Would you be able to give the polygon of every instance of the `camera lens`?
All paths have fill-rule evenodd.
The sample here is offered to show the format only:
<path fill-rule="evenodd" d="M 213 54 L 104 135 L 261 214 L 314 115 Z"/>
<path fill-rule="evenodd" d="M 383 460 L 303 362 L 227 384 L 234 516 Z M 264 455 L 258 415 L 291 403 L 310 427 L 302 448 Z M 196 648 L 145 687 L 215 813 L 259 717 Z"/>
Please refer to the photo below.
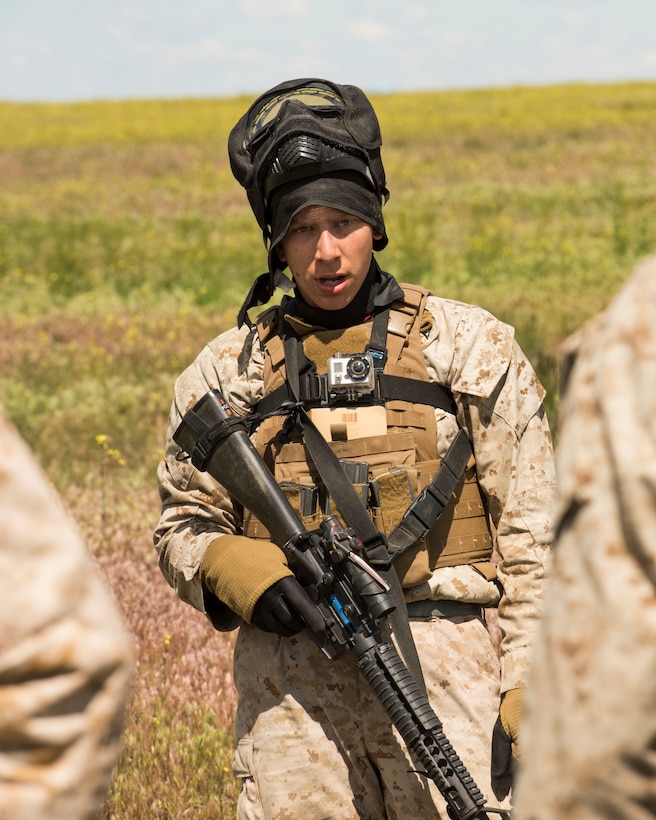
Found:
<path fill-rule="evenodd" d="M 367 378 L 370 370 L 370 363 L 366 358 L 359 356 L 353 356 L 348 361 L 346 369 L 348 376 L 354 381 L 361 381 Z"/>

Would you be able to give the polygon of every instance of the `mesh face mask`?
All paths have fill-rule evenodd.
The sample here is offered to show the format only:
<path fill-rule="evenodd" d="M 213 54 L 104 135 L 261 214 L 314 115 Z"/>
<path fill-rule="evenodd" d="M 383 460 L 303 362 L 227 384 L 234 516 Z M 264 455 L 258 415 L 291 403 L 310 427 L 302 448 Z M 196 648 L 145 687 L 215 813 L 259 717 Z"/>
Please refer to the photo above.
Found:
<path fill-rule="evenodd" d="M 337 116 L 344 113 L 345 106 L 341 96 L 331 89 L 329 85 L 320 81 L 316 81 L 279 91 L 275 89 L 262 96 L 251 107 L 248 112 L 244 137 L 244 144 L 251 156 L 255 155 L 257 145 L 267 135 L 274 125 L 283 106 L 287 103 L 292 101 L 297 102 L 326 117 Z"/>

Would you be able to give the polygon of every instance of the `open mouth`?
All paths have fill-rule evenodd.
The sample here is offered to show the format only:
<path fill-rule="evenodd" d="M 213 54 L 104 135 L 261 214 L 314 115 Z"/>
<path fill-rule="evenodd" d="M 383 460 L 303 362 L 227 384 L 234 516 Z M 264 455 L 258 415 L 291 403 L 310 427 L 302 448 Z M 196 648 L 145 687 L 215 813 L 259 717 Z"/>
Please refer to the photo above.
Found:
<path fill-rule="evenodd" d="M 338 275 L 340 276 L 323 277 L 318 278 L 316 281 L 319 287 L 323 289 L 334 290 L 347 281 L 347 277 L 342 275 Z"/>

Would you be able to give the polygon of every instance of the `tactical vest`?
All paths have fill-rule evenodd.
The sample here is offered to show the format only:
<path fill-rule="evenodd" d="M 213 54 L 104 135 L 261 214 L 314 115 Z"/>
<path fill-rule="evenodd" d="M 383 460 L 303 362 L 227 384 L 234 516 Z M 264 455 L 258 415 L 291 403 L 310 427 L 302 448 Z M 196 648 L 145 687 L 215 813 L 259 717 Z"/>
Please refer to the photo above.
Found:
<path fill-rule="evenodd" d="M 325 436 L 364 502 L 377 529 L 388 537 L 416 496 L 434 479 L 441 462 L 437 452 L 437 432 L 434 406 L 423 403 L 385 396 L 379 407 L 363 407 L 356 403 L 337 409 L 337 424 L 329 424 Z M 489 562 L 493 546 L 472 456 L 447 507 L 429 532 L 393 562 L 404 586 L 411 587 L 428 579 L 436 567 Z M 340 515 L 323 485 L 320 466 L 313 463 L 297 429 L 286 424 L 286 415 L 268 415 L 257 428 L 255 445 L 307 529 L 315 529 L 326 514 Z M 362 353 L 371 338 L 372 322 L 338 331 L 318 330 L 284 314 L 277 305 L 260 314 L 255 325 L 265 354 L 264 375 L 264 397 L 286 384 L 286 365 L 282 331 L 286 320 L 301 339 L 306 358 L 315 363 L 317 374 L 325 374 L 330 356 Z M 387 328 L 385 374 L 421 381 L 424 388 L 429 381 L 420 335 L 428 291 L 418 286 L 403 284 L 404 298 L 391 306 Z M 267 538 L 269 534 L 262 523 L 246 511 L 243 530 L 248 537 Z"/>

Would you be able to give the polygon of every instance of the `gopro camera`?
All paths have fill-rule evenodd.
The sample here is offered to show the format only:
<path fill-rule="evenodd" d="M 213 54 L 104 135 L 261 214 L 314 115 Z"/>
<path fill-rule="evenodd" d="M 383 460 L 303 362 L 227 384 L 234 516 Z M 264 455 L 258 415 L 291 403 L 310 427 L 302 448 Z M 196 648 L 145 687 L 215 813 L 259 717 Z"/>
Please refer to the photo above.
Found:
<path fill-rule="evenodd" d="M 336 393 L 363 394 L 373 392 L 376 382 L 373 358 L 368 354 L 337 354 L 327 360 L 327 377 L 329 390 Z"/>

